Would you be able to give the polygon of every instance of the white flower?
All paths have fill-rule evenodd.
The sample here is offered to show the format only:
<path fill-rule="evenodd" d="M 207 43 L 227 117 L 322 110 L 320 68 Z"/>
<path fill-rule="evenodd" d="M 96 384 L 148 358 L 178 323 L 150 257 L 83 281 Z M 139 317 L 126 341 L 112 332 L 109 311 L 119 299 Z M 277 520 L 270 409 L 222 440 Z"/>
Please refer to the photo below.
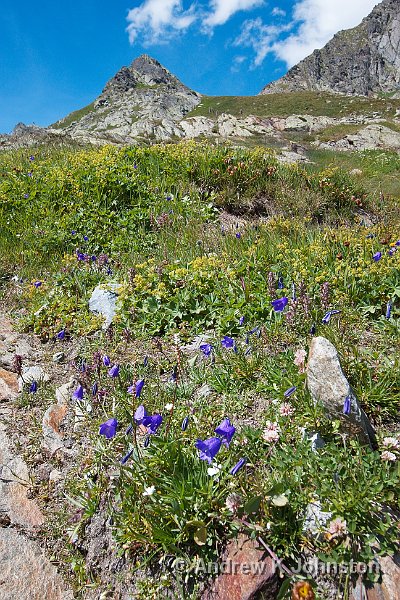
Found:
<path fill-rule="evenodd" d="M 171 403 L 169 403 L 165 405 L 165 410 L 167 411 L 171 411 L 173 408 L 173 404 Z"/>
<path fill-rule="evenodd" d="M 221 469 L 221 465 L 217 465 L 214 467 L 209 467 L 207 470 L 208 475 L 213 476 L 218 475 Z"/>
<path fill-rule="evenodd" d="M 385 437 L 383 440 L 382 445 L 387 448 L 399 449 L 400 447 L 400 442 L 397 438 L 391 437 Z"/>
<path fill-rule="evenodd" d="M 150 486 L 146 488 L 145 489 L 142 495 L 145 496 L 151 496 L 155 491 L 155 486 Z"/>
<path fill-rule="evenodd" d="M 396 461 L 397 458 L 395 454 L 391 452 L 387 451 L 385 451 L 381 453 L 381 459 L 385 461 Z"/>

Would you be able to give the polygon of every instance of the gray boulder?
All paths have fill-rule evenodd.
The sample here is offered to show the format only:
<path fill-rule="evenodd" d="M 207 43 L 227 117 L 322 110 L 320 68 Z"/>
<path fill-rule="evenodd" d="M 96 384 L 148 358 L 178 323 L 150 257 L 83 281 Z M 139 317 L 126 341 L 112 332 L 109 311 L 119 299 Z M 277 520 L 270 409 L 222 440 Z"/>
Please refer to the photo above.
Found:
<path fill-rule="evenodd" d="M 107 329 L 111 324 L 117 312 L 117 305 L 118 293 L 121 288 L 121 285 L 117 283 L 109 283 L 106 285 L 98 285 L 94 290 L 89 301 L 89 308 L 91 312 L 100 314 L 106 319 L 102 327 L 103 329 Z"/>
<path fill-rule="evenodd" d="M 327 416 L 340 421 L 342 430 L 350 435 L 357 437 L 362 441 L 371 445 L 376 446 L 375 433 L 366 415 L 359 405 L 356 397 L 342 370 L 336 349 L 330 341 L 323 337 L 314 337 L 310 346 L 308 362 L 306 370 L 307 386 L 314 401 L 322 404 L 326 410 Z M 350 414 L 344 414 L 343 410 L 346 397 L 350 404 Z"/>

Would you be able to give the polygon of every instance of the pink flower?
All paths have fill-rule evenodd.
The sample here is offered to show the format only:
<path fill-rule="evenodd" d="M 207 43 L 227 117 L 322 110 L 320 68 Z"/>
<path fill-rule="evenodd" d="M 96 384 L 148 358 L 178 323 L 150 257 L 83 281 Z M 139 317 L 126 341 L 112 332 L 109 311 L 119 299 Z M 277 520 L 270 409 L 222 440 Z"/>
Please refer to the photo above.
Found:
<path fill-rule="evenodd" d="M 279 412 L 281 416 L 290 416 L 294 413 L 294 409 L 290 403 L 285 402 L 285 403 L 282 404 L 279 409 Z"/>
<path fill-rule="evenodd" d="M 295 351 L 294 363 L 297 367 L 298 366 L 300 374 L 305 372 L 305 367 L 306 351 L 302 348 Z"/>
<path fill-rule="evenodd" d="M 400 442 L 397 438 L 391 437 L 385 437 L 383 440 L 382 445 L 387 448 L 400 449 Z"/>
<path fill-rule="evenodd" d="M 381 459 L 385 461 L 392 461 L 390 462 L 396 461 L 397 458 L 395 454 L 391 452 L 387 451 L 383 451 L 381 454 Z"/>
<path fill-rule="evenodd" d="M 347 532 L 347 526 L 346 521 L 341 518 L 342 517 L 338 517 L 330 522 L 328 530 L 329 534 L 333 537 L 339 537 L 344 536 Z"/>
<path fill-rule="evenodd" d="M 267 420 L 266 427 L 263 432 L 262 436 L 264 440 L 265 441 L 269 443 L 277 442 L 279 439 L 279 427 L 277 423 L 273 423 Z"/>

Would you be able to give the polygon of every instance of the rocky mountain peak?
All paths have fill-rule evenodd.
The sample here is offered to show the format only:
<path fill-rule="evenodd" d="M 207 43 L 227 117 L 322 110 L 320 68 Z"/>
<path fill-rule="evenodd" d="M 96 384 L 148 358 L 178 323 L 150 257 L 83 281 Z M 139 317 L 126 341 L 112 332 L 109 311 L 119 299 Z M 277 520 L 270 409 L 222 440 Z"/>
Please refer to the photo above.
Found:
<path fill-rule="evenodd" d="M 156 60 L 144 53 L 133 61 L 130 66 L 130 70 L 138 74 L 143 82 L 148 85 L 167 84 L 178 84 L 183 85 L 180 81 Z"/>
<path fill-rule="evenodd" d="M 153 86 L 164 85 L 176 88 L 180 87 L 182 88 L 186 87 L 181 82 L 156 60 L 148 55 L 144 54 L 134 60 L 129 67 L 123 66 L 107 83 L 103 91 L 102 96 L 112 94 L 117 95 L 125 93 L 134 88 L 146 86 Z"/>
<path fill-rule="evenodd" d="M 382 0 L 357 27 L 339 32 L 321 49 L 315 50 L 312 54 L 290 69 L 284 77 L 266 86 L 260 93 L 264 94 L 304 90 L 325 91 L 355 95 L 366 96 L 382 93 L 400 95 L 400 0 Z"/>

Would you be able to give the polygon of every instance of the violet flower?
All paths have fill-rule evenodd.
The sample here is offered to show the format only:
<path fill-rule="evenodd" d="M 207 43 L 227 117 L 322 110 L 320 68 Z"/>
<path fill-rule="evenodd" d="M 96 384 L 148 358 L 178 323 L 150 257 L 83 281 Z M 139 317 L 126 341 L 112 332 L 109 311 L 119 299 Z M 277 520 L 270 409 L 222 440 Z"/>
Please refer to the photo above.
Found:
<path fill-rule="evenodd" d="M 142 423 L 147 429 L 149 434 L 155 434 L 160 426 L 163 420 L 162 416 L 159 414 L 154 414 L 156 415 L 148 416 L 144 417 Z"/>
<path fill-rule="evenodd" d="M 343 414 L 345 415 L 349 415 L 351 411 L 351 396 L 347 396 L 345 399 L 343 407 Z"/>
<path fill-rule="evenodd" d="M 82 385 L 79 384 L 77 388 L 74 392 L 73 394 L 73 398 L 77 400 L 81 400 L 83 399 L 84 391 Z"/>
<path fill-rule="evenodd" d="M 117 420 L 114 418 L 112 418 L 100 425 L 99 432 L 100 435 L 104 435 L 107 439 L 110 439 L 116 435 L 116 432 L 118 424 Z"/>
<path fill-rule="evenodd" d="M 391 315 L 392 307 L 392 302 L 389 300 L 386 307 L 386 313 L 385 315 L 386 319 L 390 319 Z"/>
<path fill-rule="evenodd" d="M 211 354 L 213 350 L 213 346 L 211 344 L 207 343 L 203 344 L 201 344 L 199 348 L 203 352 L 204 356 L 209 357 Z"/>
<path fill-rule="evenodd" d="M 189 416 L 187 416 L 183 419 L 182 423 L 181 428 L 182 431 L 186 431 L 187 428 L 189 424 Z"/>
<path fill-rule="evenodd" d="M 236 464 L 230 471 L 231 476 L 232 475 L 236 475 L 239 470 L 246 464 L 246 460 L 245 458 L 241 458 Z"/>
<path fill-rule="evenodd" d="M 141 425 L 145 417 L 147 417 L 147 412 L 143 405 L 140 405 L 136 410 L 134 414 L 134 419 L 136 423 L 136 424 Z"/>
<path fill-rule="evenodd" d="M 32 393 L 36 393 L 37 391 L 38 385 L 36 381 L 34 379 L 31 384 L 29 388 L 29 392 Z"/>
<path fill-rule="evenodd" d="M 375 262 L 377 262 L 381 259 L 382 255 L 382 253 L 380 252 L 378 252 L 374 254 L 373 257 L 372 257 Z"/>
<path fill-rule="evenodd" d="M 136 398 L 139 398 L 145 382 L 144 379 L 140 379 L 142 380 L 138 380 L 135 385 L 135 394 Z"/>
<path fill-rule="evenodd" d="M 222 437 L 222 441 L 228 448 L 236 429 L 231 423 L 229 418 L 225 418 L 219 426 L 215 429 L 215 433 Z"/>
<path fill-rule="evenodd" d="M 273 308 L 275 312 L 282 312 L 287 305 L 288 303 L 288 298 L 286 297 L 281 297 L 283 298 L 273 300 L 271 303 Z"/>
<path fill-rule="evenodd" d="M 129 459 L 132 455 L 133 453 L 133 449 L 132 449 L 128 451 L 120 460 L 121 465 L 124 465 Z"/>
<path fill-rule="evenodd" d="M 322 323 L 324 324 L 328 324 L 330 320 L 332 315 L 338 314 L 342 311 L 336 310 L 331 310 L 327 312 L 322 319 Z"/>
<path fill-rule="evenodd" d="M 58 338 L 56 339 L 63 340 L 65 338 L 65 334 L 66 334 L 65 328 L 63 329 L 57 333 L 56 337 Z"/>
<path fill-rule="evenodd" d="M 110 366 L 111 362 L 110 358 L 108 357 L 110 356 L 104 355 L 103 359 L 103 363 L 106 367 Z"/>
<path fill-rule="evenodd" d="M 237 351 L 236 346 L 234 339 L 228 336 L 223 336 L 225 337 L 221 340 L 221 344 L 224 348 L 228 349 L 232 349 L 236 352 Z"/>
<path fill-rule="evenodd" d="M 199 458 L 202 460 L 206 460 L 210 464 L 220 449 L 222 442 L 219 437 L 214 437 L 203 440 L 198 439 L 195 444 L 196 448 L 200 451 Z"/>
<path fill-rule="evenodd" d="M 118 364 L 111 366 L 111 369 L 109 369 L 108 374 L 110 377 L 114 378 L 118 377 L 120 369 L 119 365 Z"/>
<path fill-rule="evenodd" d="M 292 386 L 284 392 L 284 396 L 285 398 L 289 398 L 296 390 L 297 388 L 296 386 Z"/>

